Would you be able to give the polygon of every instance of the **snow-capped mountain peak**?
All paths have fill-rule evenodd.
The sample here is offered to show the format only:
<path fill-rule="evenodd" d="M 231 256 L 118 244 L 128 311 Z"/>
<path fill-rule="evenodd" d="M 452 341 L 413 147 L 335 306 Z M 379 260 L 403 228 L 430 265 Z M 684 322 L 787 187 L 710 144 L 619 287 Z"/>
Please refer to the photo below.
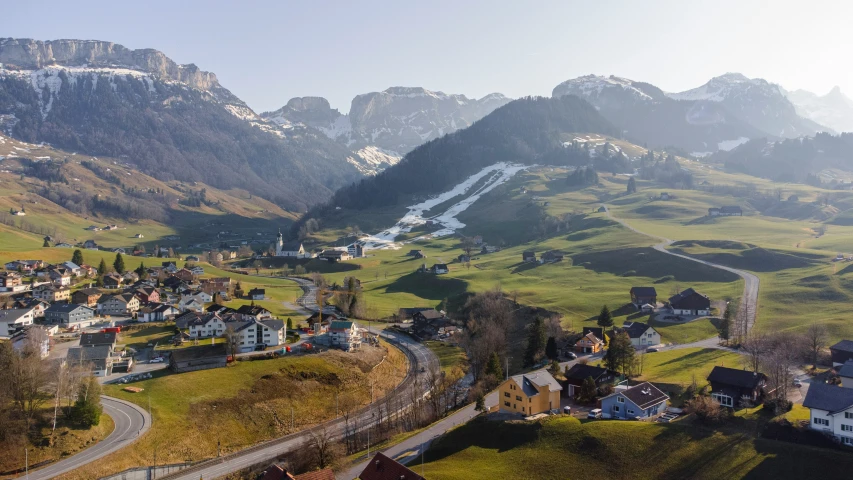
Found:
<path fill-rule="evenodd" d="M 701 100 L 721 102 L 735 95 L 743 94 L 748 92 L 753 95 L 757 93 L 767 97 L 782 96 L 778 86 L 759 78 L 751 79 L 740 73 L 727 73 L 713 78 L 700 87 L 677 93 L 667 93 L 667 96 L 676 100 L 685 100 L 694 101 Z"/>
<path fill-rule="evenodd" d="M 612 75 L 610 77 L 590 74 L 565 81 L 553 89 L 552 96 L 557 97 L 565 95 L 576 95 L 585 99 L 597 98 L 615 91 L 623 92 L 635 100 L 646 102 L 651 102 L 655 100 L 656 92 L 648 88 L 650 85 L 632 81 L 632 80 Z"/>

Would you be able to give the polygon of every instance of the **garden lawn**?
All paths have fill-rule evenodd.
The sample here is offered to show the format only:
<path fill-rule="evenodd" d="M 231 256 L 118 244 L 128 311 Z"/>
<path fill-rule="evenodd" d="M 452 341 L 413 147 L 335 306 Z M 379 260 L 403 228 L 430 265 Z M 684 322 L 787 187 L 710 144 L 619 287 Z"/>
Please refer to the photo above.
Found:
<path fill-rule="evenodd" d="M 700 387 L 707 383 L 706 378 L 714 366 L 723 366 L 738 369 L 742 368 L 742 358 L 739 354 L 725 350 L 706 348 L 685 348 L 644 354 L 642 375 L 638 379 L 654 382 L 659 382 L 677 384 L 688 384 L 692 382 L 694 377 Z"/>

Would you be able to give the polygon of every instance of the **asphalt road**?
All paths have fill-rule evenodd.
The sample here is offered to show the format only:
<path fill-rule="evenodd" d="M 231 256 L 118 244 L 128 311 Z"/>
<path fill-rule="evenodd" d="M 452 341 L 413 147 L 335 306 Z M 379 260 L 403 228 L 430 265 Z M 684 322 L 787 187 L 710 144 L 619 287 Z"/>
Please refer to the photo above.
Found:
<path fill-rule="evenodd" d="M 623 220 L 617 218 L 612 215 L 608 206 L 602 204 L 606 211 L 607 216 L 627 228 L 637 233 L 654 238 L 658 238 L 662 241 L 652 247 L 663 253 L 685 259 L 718 269 L 724 270 L 737 275 L 744 279 L 744 289 L 740 306 L 740 314 L 745 310 L 747 321 L 747 331 L 751 330 L 755 322 L 758 303 L 758 295 L 760 284 L 759 278 L 755 275 L 749 272 L 702 260 L 669 251 L 666 247 L 672 244 L 673 240 L 638 230 Z"/>
<path fill-rule="evenodd" d="M 18 478 L 28 478 L 32 480 L 47 480 L 92 462 L 128 445 L 144 434 L 151 427 L 151 419 L 147 412 L 134 404 L 110 397 L 101 396 L 104 412 L 112 418 L 115 424 L 115 430 L 102 441 L 72 456 L 39 469 Z"/>
<path fill-rule="evenodd" d="M 200 478 L 217 478 L 256 464 L 271 461 L 277 457 L 303 445 L 314 433 L 324 429 L 335 438 L 341 437 L 346 427 L 343 418 L 339 417 L 318 426 L 245 449 L 220 458 L 212 459 L 176 473 L 161 477 L 161 480 L 196 480 Z M 395 400 L 392 404 L 400 403 L 406 409 L 411 402 L 411 390 L 416 378 L 420 380 L 421 390 L 417 394 L 422 398 L 427 392 L 425 379 L 429 372 L 420 372 L 421 366 L 426 370 L 439 368 L 438 359 L 427 347 L 410 339 L 406 336 L 392 332 L 380 332 L 381 336 L 399 346 L 409 356 L 409 370 L 407 378 L 389 395 Z M 375 422 L 376 407 L 385 403 L 384 397 L 364 408 L 351 418 L 352 423 L 357 417 L 357 424 L 365 428 Z"/>

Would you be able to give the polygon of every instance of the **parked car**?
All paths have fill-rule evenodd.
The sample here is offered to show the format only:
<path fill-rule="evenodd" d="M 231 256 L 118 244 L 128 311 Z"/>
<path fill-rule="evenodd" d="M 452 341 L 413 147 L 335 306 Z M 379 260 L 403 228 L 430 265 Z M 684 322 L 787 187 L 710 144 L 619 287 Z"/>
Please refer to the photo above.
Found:
<path fill-rule="evenodd" d="M 602 416 L 602 410 L 598 408 L 594 409 L 592 409 L 588 414 L 587 418 L 590 419 L 600 419 Z"/>
<path fill-rule="evenodd" d="M 566 414 L 571 414 L 571 407 L 569 406 L 564 406 L 563 409 L 563 413 Z"/>
<path fill-rule="evenodd" d="M 646 353 L 654 353 L 660 351 L 656 348 L 647 348 L 646 351 Z"/>
<path fill-rule="evenodd" d="M 573 352 L 568 352 L 566 355 L 567 358 L 572 359 L 572 360 L 577 359 L 577 354 Z"/>
<path fill-rule="evenodd" d="M 797 388 L 801 388 L 802 386 L 802 384 L 800 380 L 796 380 L 796 378 L 793 382 L 793 386 Z"/>
<path fill-rule="evenodd" d="M 150 360 L 150 363 L 162 363 L 164 362 L 164 358 L 162 357 L 155 357 Z"/>

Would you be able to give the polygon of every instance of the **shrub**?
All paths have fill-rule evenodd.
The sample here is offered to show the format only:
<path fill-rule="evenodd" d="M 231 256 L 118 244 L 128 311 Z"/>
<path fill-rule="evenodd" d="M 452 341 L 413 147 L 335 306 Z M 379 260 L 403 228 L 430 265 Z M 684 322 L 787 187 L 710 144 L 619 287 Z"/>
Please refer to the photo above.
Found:
<path fill-rule="evenodd" d="M 787 412 L 791 411 L 793 406 L 792 402 L 785 399 L 769 399 L 764 401 L 764 407 L 770 411 L 775 415 L 780 415 Z"/>
<path fill-rule="evenodd" d="M 710 425 L 716 425 L 725 422 L 728 418 L 728 410 L 724 409 L 718 402 L 710 397 L 703 396 L 699 396 L 686 403 L 687 411 L 696 415 L 697 419 L 702 423 Z"/>

